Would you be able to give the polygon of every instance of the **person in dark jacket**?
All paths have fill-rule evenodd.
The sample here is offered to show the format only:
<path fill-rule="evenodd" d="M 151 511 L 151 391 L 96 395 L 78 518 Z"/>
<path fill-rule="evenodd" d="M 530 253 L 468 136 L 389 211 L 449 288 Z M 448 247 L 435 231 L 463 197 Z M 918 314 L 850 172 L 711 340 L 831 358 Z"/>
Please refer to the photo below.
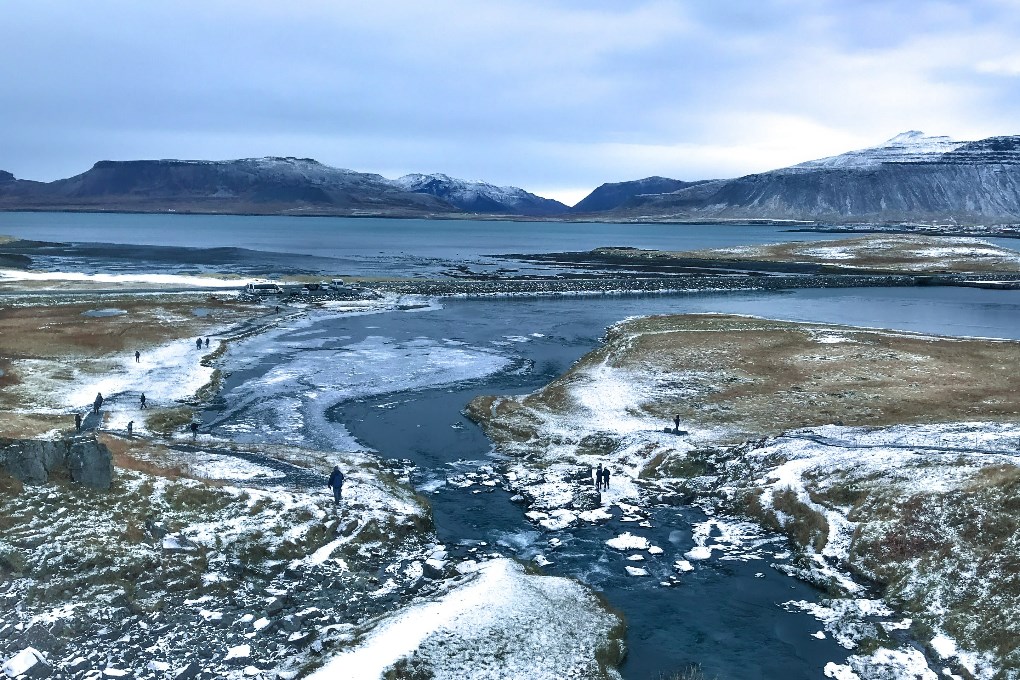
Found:
<path fill-rule="evenodd" d="M 609 485 L 610 475 L 610 471 L 608 467 L 603 469 L 602 477 L 603 483 L 603 489 L 608 491 Z"/>
<path fill-rule="evenodd" d="M 199 429 L 199 425 L 197 422 L 193 421 L 190 425 L 190 429 L 194 439 L 195 436 L 196 437 Z"/>
<path fill-rule="evenodd" d="M 129 421 L 127 425 L 127 434 L 130 436 L 134 435 L 133 434 L 133 425 L 134 421 Z"/>
<path fill-rule="evenodd" d="M 601 489 L 602 476 L 603 466 L 600 461 L 595 471 L 595 485 L 597 490 Z"/>
<path fill-rule="evenodd" d="M 197 338 L 196 341 L 196 348 L 201 349 L 202 347 L 202 338 Z"/>
<path fill-rule="evenodd" d="M 98 393 L 94 401 L 93 408 L 94 406 L 94 413 L 98 414 L 103 403 L 104 399 L 101 394 L 102 393 Z"/>
<path fill-rule="evenodd" d="M 140 361 L 140 351 L 136 350 L 134 354 L 136 363 L 139 363 Z"/>
<path fill-rule="evenodd" d="M 676 414 L 673 419 L 674 425 L 674 432 L 677 433 L 679 432 L 680 416 L 680 414 Z"/>
<path fill-rule="evenodd" d="M 334 466 L 327 483 L 327 486 L 332 489 L 334 497 L 334 505 L 339 505 L 341 500 L 342 486 L 346 478 L 338 466 Z"/>
<path fill-rule="evenodd" d="M 80 413 L 75 413 L 75 424 L 76 432 L 81 432 L 82 421 L 82 417 Z"/>
<path fill-rule="evenodd" d="M 145 395 L 143 391 L 140 396 L 140 406 L 143 410 L 147 407 L 146 404 L 147 400 Z"/>

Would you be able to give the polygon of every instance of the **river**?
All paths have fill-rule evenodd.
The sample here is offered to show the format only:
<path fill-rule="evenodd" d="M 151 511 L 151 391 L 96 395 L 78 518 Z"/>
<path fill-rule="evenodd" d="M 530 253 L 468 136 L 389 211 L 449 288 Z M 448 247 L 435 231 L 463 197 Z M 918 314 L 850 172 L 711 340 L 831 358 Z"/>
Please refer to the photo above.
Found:
<path fill-rule="evenodd" d="M 676 586 L 659 585 L 676 574 L 672 564 L 693 546 L 692 527 L 709 519 L 697 507 L 654 508 L 647 528 L 624 522 L 619 512 L 606 524 L 553 532 L 538 531 L 502 490 L 446 484 L 448 477 L 491 463 L 491 443 L 460 412 L 474 395 L 527 393 L 549 382 L 598 344 L 607 326 L 629 316 L 664 313 L 722 312 L 947 334 L 1020 339 L 1020 292 L 954 288 L 866 288 L 674 295 L 443 300 L 418 309 L 359 315 L 314 312 L 232 346 L 224 358 L 225 386 L 203 418 L 212 432 L 242 441 L 269 441 L 329 449 L 370 448 L 385 457 L 410 459 L 417 465 L 416 486 L 430 498 L 440 539 L 462 553 L 480 546 L 529 561 L 540 554 L 550 561 L 546 572 L 575 577 L 602 593 L 627 618 L 629 654 L 621 670 L 629 680 L 654 679 L 697 662 L 711 678 L 819 678 L 827 661 L 841 663 L 849 653 L 828 637 L 815 636 L 822 626 L 810 615 L 781 606 L 792 600 L 818 601 L 823 593 L 772 568 L 790 558 L 784 539 L 743 528 L 743 539 L 680 577 Z M 502 266 L 493 253 L 577 250 L 612 245 L 676 250 L 831 237 L 823 234 L 787 233 L 777 226 L 598 225 L 307 218 L 0 213 L 0 234 L 82 244 L 78 252 L 54 255 L 45 266 L 93 271 L 154 270 L 144 251 L 87 247 L 89 243 L 186 248 L 159 259 L 158 271 L 181 271 L 212 258 L 210 248 L 244 248 L 256 253 L 251 260 L 267 268 L 284 262 L 300 267 L 315 256 L 311 269 L 329 273 L 399 276 L 429 275 L 459 264 L 487 268 Z M 628 576 L 624 556 L 604 544 L 624 530 L 641 534 L 664 551 L 643 561 L 649 577 Z M 229 271 L 227 260 L 210 266 Z"/>

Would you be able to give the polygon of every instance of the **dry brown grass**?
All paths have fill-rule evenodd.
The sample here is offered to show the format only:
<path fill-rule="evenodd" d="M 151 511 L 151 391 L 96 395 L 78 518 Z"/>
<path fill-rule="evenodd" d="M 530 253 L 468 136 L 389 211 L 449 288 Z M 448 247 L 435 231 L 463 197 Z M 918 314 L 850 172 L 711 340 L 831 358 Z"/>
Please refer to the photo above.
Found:
<path fill-rule="evenodd" d="M 98 298 L 87 302 L 64 303 L 25 307 L 0 307 L 0 356 L 5 359 L 20 358 L 60 359 L 67 357 L 98 357 L 121 353 L 132 353 L 164 342 L 201 336 L 210 326 L 237 321 L 250 315 L 250 308 L 233 302 L 197 296 L 183 299 L 127 296 Z M 126 314 L 103 317 L 89 317 L 82 314 L 98 308 L 113 308 L 125 310 Z M 191 311 L 197 307 L 209 309 L 210 315 L 198 318 Z"/>
<path fill-rule="evenodd" d="M 727 248 L 680 252 L 601 248 L 597 251 L 616 258 L 653 261 L 660 265 L 672 259 L 718 261 L 752 266 L 759 263 L 809 264 L 831 273 L 886 273 L 890 274 L 917 273 L 1020 273 L 1020 262 L 1013 251 L 970 239 L 956 239 L 923 235 L 885 234 L 834 240 L 779 243 L 743 248 L 737 251 Z M 834 260 L 820 249 L 838 249 L 843 257 Z M 941 254 L 934 249 L 961 247 L 960 251 Z"/>
<path fill-rule="evenodd" d="M 196 479 L 184 465 L 161 444 L 142 438 L 127 438 L 99 431 L 96 438 L 111 451 L 115 468 L 140 472 L 169 479 L 189 478 Z"/>
<path fill-rule="evenodd" d="M 1020 342 L 955 339 L 815 324 L 803 324 L 721 315 L 654 316 L 617 326 L 609 335 L 606 346 L 592 353 L 547 388 L 524 399 L 527 405 L 556 412 L 569 409 L 569 388 L 586 366 L 606 360 L 615 367 L 658 372 L 664 389 L 639 407 L 647 414 L 667 420 L 667 414 L 680 413 L 682 421 L 733 430 L 733 441 L 839 421 L 847 425 L 887 425 L 903 423 L 952 421 L 971 418 L 1015 420 L 1020 416 L 1020 392 L 1015 389 L 1014 367 L 1020 365 Z M 841 342 L 821 343 L 819 337 L 842 338 Z"/>

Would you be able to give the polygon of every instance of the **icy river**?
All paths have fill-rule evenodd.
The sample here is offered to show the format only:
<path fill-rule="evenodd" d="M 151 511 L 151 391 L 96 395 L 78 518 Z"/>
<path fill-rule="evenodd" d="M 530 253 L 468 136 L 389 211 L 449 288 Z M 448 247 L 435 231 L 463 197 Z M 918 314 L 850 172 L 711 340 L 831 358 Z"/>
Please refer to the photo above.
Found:
<path fill-rule="evenodd" d="M 822 592 L 773 568 L 791 559 L 786 541 L 737 521 L 717 522 L 694 507 L 651 508 L 647 527 L 624 521 L 616 507 L 612 521 L 550 533 L 537 528 L 501 488 L 447 484 L 450 478 L 493 462 L 490 442 L 461 412 L 474 395 L 528 393 L 551 381 L 599 343 L 606 327 L 626 317 L 660 313 L 723 312 L 958 335 L 1020 339 L 1020 292 L 958 288 L 868 288 L 672 295 L 422 300 L 420 307 L 356 315 L 314 311 L 233 345 L 225 358 L 223 392 L 203 418 L 212 433 L 242 441 L 269 441 L 330 449 L 367 448 L 387 458 L 410 459 L 418 467 L 414 483 L 431 502 L 439 535 L 453 553 L 480 546 L 529 561 L 541 554 L 548 573 L 575 577 L 599 592 L 626 617 L 628 656 L 621 670 L 626 678 L 645 680 L 699 663 L 708 678 L 820 678 L 827 662 L 842 663 L 850 653 L 824 634 L 818 620 L 787 602 L 821 600 Z M 0 214 L 0 233 L 72 243 L 49 266 L 92 271 L 231 271 L 230 254 L 207 250 L 229 246 L 253 249 L 246 257 L 251 268 L 276 264 L 321 271 L 397 275 L 433 274 L 462 262 L 476 269 L 498 266 L 485 256 L 492 253 L 579 250 L 606 245 L 683 249 L 831 237 L 758 226 L 582 225 L 106 215 Z M 664 550 L 641 563 L 650 576 L 628 576 L 625 556 L 605 543 L 625 530 L 644 537 Z M 672 565 L 695 545 L 695 530 L 709 527 L 719 548 L 668 587 L 659 584 L 678 574 Z M 187 248 L 187 252 L 163 253 L 156 265 L 144 249 L 89 249 L 85 241 L 118 243 L 124 246 L 169 245 Z"/>
<path fill-rule="evenodd" d="M 789 560 L 786 542 L 737 523 L 723 524 L 722 549 L 683 576 L 679 585 L 664 588 L 659 582 L 676 573 L 672 564 L 694 546 L 693 528 L 711 519 L 695 508 L 653 508 L 648 528 L 624 522 L 614 507 L 614 519 L 604 524 L 555 532 L 538 531 L 502 490 L 476 486 L 463 488 L 445 483 L 449 477 L 491 462 L 491 446 L 480 430 L 460 413 L 475 395 L 531 392 L 561 374 L 572 362 L 597 345 L 606 326 L 628 316 L 673 312 L 730 312 L 796 320 L 824 321 L 958 335 L 1020 338 L 1020 293 L 948 288 L 799 290 L 790 293 L 533 299 L 446 300 L 421 309 L 355 316 L 310 317 L 296 321 L 245 342 L 230 354 L 231 370 L 220 405 L 206 416 L 214 432 L 234 438 L 339 448 L 368 447 L 387 457 L 411 459 L 418 467 L 417 487 L 430 497 L 441 540 L 463 549 L 484 543 L 504 554 L 531 561 L 538 554 L 552 562 L 545 571 L 577 578 L 604 594 L 627 618 L 629 655 L 622 669 L 625 678 L 652 678 L 697 662 L 710 677 L 771 678 L 817 678 L 828 661 L 842 662 L 849 653 L 831 639 L 815 637 L 822 625 L 810 615 L 782 606 L 790 601 L 819 601 L 822 593 L 770 566 Z M 642 562 L 649 577 L 628 576 L 625 556 L 604 544 L 625 530 L 645 537 L 665 551 Z"/>

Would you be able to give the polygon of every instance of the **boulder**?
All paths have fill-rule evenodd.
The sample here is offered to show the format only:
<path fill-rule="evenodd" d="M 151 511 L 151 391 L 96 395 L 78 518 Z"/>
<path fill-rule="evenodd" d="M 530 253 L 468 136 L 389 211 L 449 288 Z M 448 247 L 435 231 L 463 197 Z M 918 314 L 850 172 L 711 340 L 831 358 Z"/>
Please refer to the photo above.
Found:
<path fill-rule="evenodd" d="M 583 487 L 574 489 L 571 505 L 572 509 L 580 511 L 585 511 L 594 510 L 601 507 L 601 495 L 599 491 L 589 487 Z"/>
<path fill-rule="evenodd" d="M 4 467 L 9 474 L 25 484 L 36 485 L 45 484 L 48 480 L 48 474 L 43 461 L 39 456 L 18 446 L 13 446 L 6 451 Z"/>
<path fill-rule="evenodd" d="M 66 467 L 73 481 L 98 489 L 108 489 L 112 481 L 113 470 L 112 455 L 106 446 L 91 438 L 79 438 L 71 440 L 0 440 L 0 464 L 12 476 L 26 484 L 46 484 L 54 471 Z"/>
<path fill-rule="evenodd" d="M 95 489 L 106 490 L 111 486 L 113 471 L 112 454 L 106 446 L 94 440 L 75 441 L 71 446 L 67 460 L 67 464 L 70 471 L 72 480 Z"/>

